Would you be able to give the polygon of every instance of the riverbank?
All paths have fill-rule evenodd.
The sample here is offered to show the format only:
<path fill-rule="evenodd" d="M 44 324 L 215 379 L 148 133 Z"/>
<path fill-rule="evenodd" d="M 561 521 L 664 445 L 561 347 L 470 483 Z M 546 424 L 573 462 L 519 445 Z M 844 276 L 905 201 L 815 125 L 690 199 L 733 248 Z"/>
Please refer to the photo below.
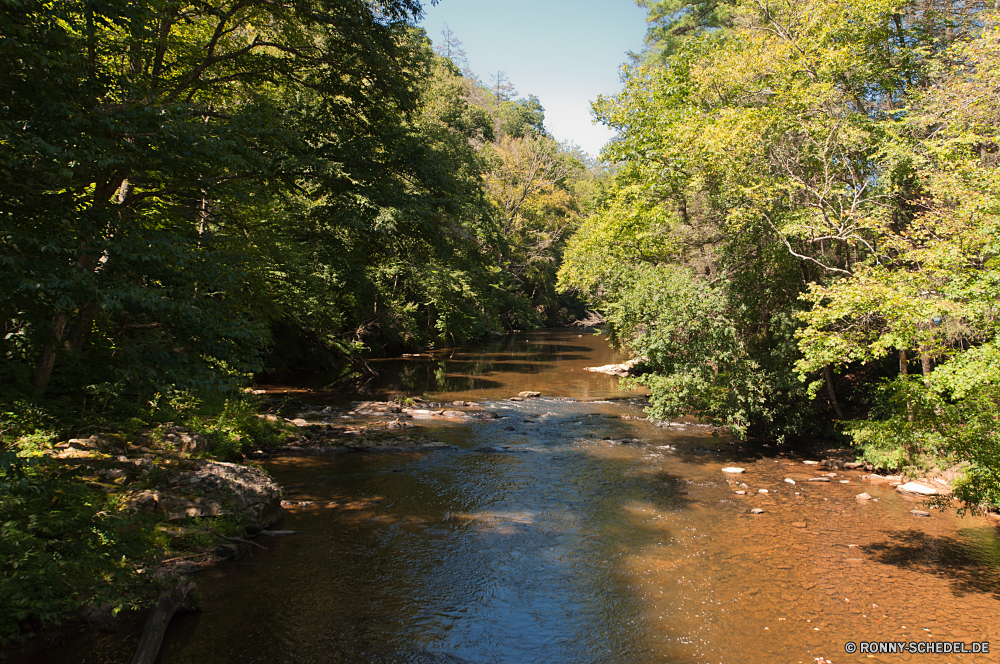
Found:
<path fill-rule="evenodd" d="M 1000 581 L 996 531 L 981 519 L 926 507 L 924 497 L 901 494 L 902 478 L 884 478 L 858 464 L 853 451 L 818 439 L 780 445 L 768 440 L 733 440 L 724 430 L 690 420 L 660 423 L 647 419 L 644 394 L 617 391 L 617 378 L 585 370 L 622 361 L 597 339 L 550 331 L 494 353 L 459 351 L 393 361 L 402 371 L 352 399 L 306 390 L 289 395 L 284 386 L 262 386 L 267 413 L 229 427 L 229 437 L 207 436 L 205 424 L 169 433 L 166 425 L 131 435 L 127 455 L 161 464 L 152 474 L 191 476 L 240 435 L 241 465 L 260 469 L 281 489 L 282 530 L 300 531 L 293 537 L 230 535 L 250 542 L 242 556 L 220 565 L 198 550 L 177 563 L 195 563 L 201 612 L 175 616 L 161 650 L 164 664 L 288 661 L 289 657 L 348 662 L 432 661 L 446 654 L 470 661 L 545 659 L 565 662 L 728 661 L 739 659 L 728 643 L 759 650 L 776 662 L 831 658 L 849 635 L 891 639 L 890 623 L 931 630 L 934 636 L 991 638 L 991 589 Z M 32 664 L 129 662 L 143 623 L 135 613 L 103 632 L 83 621 L 66 634 L 80 639 L 30 657 Z M 136 489 L 158 494 L 157 505 L 184 498 L 184 520 L 170 522 L 170 509 L 134 510 L 165 529 L 196 528 L 198 532 L 176 533 L 189 541 L 226 516 L 186 516 L 187 507 L 205 508 L 207 496 L 173 490 L 189 483 L 172 480 Z M 52 450 L 77 464 L 112 463 L 118 438 L 111 435 L 106 450 L 89 450 L 79 441 Z M 252 424 L 269 428 L 265 445 L 248 433 Z M 424 377 L 442 390 L 415 387 Z M 208 451 L 196 436 L 216 439 Z M 410 396 L 398 394 L 404 377 Z M 170 456 L 186 445 L 186 458 Z"/>

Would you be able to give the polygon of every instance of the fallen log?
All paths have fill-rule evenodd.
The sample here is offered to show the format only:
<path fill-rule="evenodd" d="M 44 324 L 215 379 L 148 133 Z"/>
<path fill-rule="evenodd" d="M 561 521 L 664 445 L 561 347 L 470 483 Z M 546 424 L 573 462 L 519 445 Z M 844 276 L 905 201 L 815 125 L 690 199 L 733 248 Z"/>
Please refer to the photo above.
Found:
<path fill-rule="evenodd" d="M 144 627 L 139 646 L 132 660 L 132 664 L 153 664 L 158 655 L 167 626 L 175 613 L 183 604 L 187 595 L 197 586 L 193 581 L 184 586 L 179 585 L 172 590 L 161 594 L 153 611 Z"/>

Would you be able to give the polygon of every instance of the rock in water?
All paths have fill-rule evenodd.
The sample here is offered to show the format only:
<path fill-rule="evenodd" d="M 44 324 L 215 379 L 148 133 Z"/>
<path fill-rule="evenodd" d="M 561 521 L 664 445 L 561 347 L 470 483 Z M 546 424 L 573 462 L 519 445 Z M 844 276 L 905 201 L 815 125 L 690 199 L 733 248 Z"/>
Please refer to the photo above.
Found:
<path fill-rule="evenodd" d="M 744 473 L 746 469 L 738 467 L 723 467 L 722 472 L 735 474 Z"/>
<path fill-rule="evenodd" d="M 872 497 L 868 494 L 866 493 L 856 494 L 856 500 L 861 501 L 867 501 L 871 499 Z"/>
<path fill-rule="evenodd" d="M 930 517 L 931 515 L 929 512 L 921 510 L 910 510 L 910 514 L 920 517 Z"/>
<path fill-rule="evenodd" d="M 796 483 L 793 479 L 789 478 L 785 478 L 784 481 L 785 483 L 789 483 L 790 484 L 795 485 Z"/>
<path fill-rule="evenodd" d="M 764 513 L 764 510 L 760 508 L 754 508 L 750 510 L 750 513 L 755 515 Z"/>
<path fill-rule="evenodd" d="M 523 391 L 519 392 L 518 396 L 522 398 L 536 398 L 541 396 L 541 393 L 537 391 Z"/>
<path fill-rule="evenodd" d="M 910 482 L 897 486 L 896 488 L 899 493 L 911 495 L 931 496 L 940 493 L 937 489 L 914 482 Z"/>

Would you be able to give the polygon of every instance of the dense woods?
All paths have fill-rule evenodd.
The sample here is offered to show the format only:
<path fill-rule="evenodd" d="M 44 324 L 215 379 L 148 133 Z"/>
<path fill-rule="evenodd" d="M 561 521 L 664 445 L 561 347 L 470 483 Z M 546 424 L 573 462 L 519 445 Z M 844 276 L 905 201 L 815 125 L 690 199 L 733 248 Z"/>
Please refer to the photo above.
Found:
<path fill-rule="evenodd" d="M 625 91 L 595 103 L 597 117 L 620 132 L 604 153 L 617 169 L 596 210 L 573 238 L 560 274 L 563 286 L 584 292 L 607 313 L 612 339 L 646 359 L 652 414 L 666 418 L 694 412 L 730 427 L 737 435 L 789 436 L 846 433 L 874 466 L 920 473 L 962 462 L 967 469 L 956 495 L 975 503 L 1000 503 L 998 316 L 1000 190 L 997 175 L 1000 34 L 993 9 L 984 3 L 927 2 L 687 2 L 647 0 L 651 22 L 646 49 L 625 72 Z"/>
<path fill-rule="evenodd" d="M 426 33 L 414 26 L 422 7 L 412 0 L 332 0 L 173 2 L 11 0 L 0 3 L 0 326 L 0 401 L 3 405 L 2 588 L 6 613 L 0 623 L 0 638 L 12 637 L 21 626 L 50 622 L 89 597 L 117 597 L 113 579 L 128 581 L 131 555 L 151 542 L 121 534 L 122 509 L 41 455 L 60 437 L 123 430 L 127 441 L 149 426 L 196 416 L 232 455 L 264 445 L 271 434 L 253 417 L 254 405 L 237 391 L 259 374 L 308 370 L 332 384 L 367 371 L 364 357 L 459 343 L 512 330 L 567 323 L 583 310 L 580 299 L 555 292 L 555 275 L 565 243 L 578 222 L 592 178 L 588 156 L 553 139 L 544 128 L 544 110 L 534 96 L 519 97 L 507 79 L 482 82 L 463 62 L 461 41 L 447 34 L 435 51 Z"/>
<path fill-rule="evenodd" d="M 435 54 L 426 35 L 412 26 L 418 3 L 355 1 L 341 2 L 121 3 L 7 3 L 3 16 L 4 97 L 3 194 L 3 390 L 26 395 L 89 393 L 93 399 L 141 402 L 170 390 L 239 385 L 255 372 L 279 370 L 318 360 L 330 371 L 347 366 L 361 351 L 386 352 L 467 341 L 488 333 L 569 321 L 568 300 L 554 293 L 554 274 L 562 245 L 581 212 L 576 187 L 588 177 L 584 157 L 547 136 L 538 99 L 516 97 L 462 73 L 453 60 Z M 443 48 L 461 49 L 453 36 Z"/>
<path fill-rule="evenodd" d="M 258 376 L 309 369 L 331 384 L 364 374 L 366 357 L 462 343 L 513 330 L 568 324 L 591 307 L 604 314 L 609 340 L 641 357 L 651 416 L 665 419 L 693 413 L 745 437 L 845 436 L 872 466 L 915 474 L 961 466 L 956 495 L 970 505 L 1000 505 L 1000 146 L 1000 26 L 992 4 L 941 0 L 640 1 L 650 11 L 647 47 L 623 68 L 624 91 L 594 102 L 595 117 L 618 132 L 598 162 L 547 133 L 539 99 L 518 94 L 502 71 L 482 80 L 471 71 L 455 34 L 433 40 L 415 25 L 423 10 L 416 0 L 154 0 L 0 0 L 0 523 L 0 594 L 8 608 L 0 621 L 0 640 L 58 621 L 83 601 L 126 603 L 137 576 L 129 560 L 155 544 L 150 524 L 126 527 L 127 511 L 43 454 L 60 435 L 116 430 L 128 439 L 144 427 L 194 416 L 236 456 L 271 436 L 240 391 Z"/>

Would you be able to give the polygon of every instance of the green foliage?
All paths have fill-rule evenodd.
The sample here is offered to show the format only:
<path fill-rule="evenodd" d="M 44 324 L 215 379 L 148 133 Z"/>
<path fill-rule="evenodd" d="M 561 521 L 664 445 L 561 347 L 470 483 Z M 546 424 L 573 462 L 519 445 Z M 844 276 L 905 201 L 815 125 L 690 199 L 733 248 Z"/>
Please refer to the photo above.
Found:
<path fill-rule="evenodd" d="M 617 168 L 598 205 L 569 245 L 559 281 L 563 289 L 577 289 L 607 313 L 611 338 L 647 359 L 649 372 L 637 380 L 652 389 L 651 414 L 671 417 L 687 411 L 728 425 L 738 434 L 824 431 L 836 419 L 871 463 L 915 473 L 926 472 L 938 462 L 968 466 L 956 494 L 971 503 L 995 503 L 998 490 L 995 431 L 1000 373 L 997 347 L 1000 192 L 996 155 L 998 119 L 994 100 L 1000 61 L 995 15 L 979 4 L 920 7 L 892 0 L 863 3 L 817 0 L 798 4 L 648 2 L 651 24 L 647 57 L 626 72 L 625 89 L 617 98 L 599 98 L 593 110 L 620 135 L 605 150 Z M 921 360 L 922 380 L 907 378 L 913 358 Z M 845 413 L 836 392 L 858 395 Z"/>
<path fill-rule="evenodd" d="M 270 451 L 284 444 L 290 432 L 295 431 L 295 427 L 286 424 L 280 419 L 270 420 L 259 415 L 260 404 L 259 400 L 247 397 L 226 399 L 218 412 L 209 416 L 192 417 L 185 424 L 193 430 L 206 436 L 212 441 L 211 457 L 227 460 L 238 460 L 257 450 Z"/>
<path fill-rule="evenodd" d="M 111 603 L 118 611 L 136 600 L 134 560 L 146 554 L 153 543 L 152 524 L 127 518 L 105 494 L 88 486 L 75 470 L 45 462 L 13 470 L 9 468 L 0 472 L 0 629 L 0 643 L 28 636 L 34 631 L 51 625 L 88 603 Z"/>

